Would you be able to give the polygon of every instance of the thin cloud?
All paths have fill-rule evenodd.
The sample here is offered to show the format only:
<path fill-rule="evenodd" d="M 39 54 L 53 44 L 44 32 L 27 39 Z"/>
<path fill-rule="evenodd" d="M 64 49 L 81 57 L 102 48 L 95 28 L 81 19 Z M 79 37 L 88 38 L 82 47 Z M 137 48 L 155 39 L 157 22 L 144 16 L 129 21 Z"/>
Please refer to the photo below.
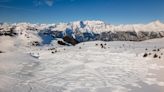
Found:
<path fill-rule="evenodd" d="M 54 0 L 44 0 L 47 5 L 49 6 L 53 6 L 54 2 Z"/>
<path fill-rule="evenodd" d="M 53 6 L 54 3 L 54 0 L 36 0 L 34 2 L 36 6 L 41 6 L 46 4 L 47 5 L 50 6 L 50 7 Z M 56 1 L 56 0 L 55 1 Z"/>
<path fill-rule="evenodd" d="M 51 7 L 52 6 L 53 6 L 55 2 L 65 1 L 63 0 L 36 0 L 35 4 L 36 6 L 40 6 L 45 4 Z M 71 2 L 77 1 L 78 0 L 67 0 Z"/>

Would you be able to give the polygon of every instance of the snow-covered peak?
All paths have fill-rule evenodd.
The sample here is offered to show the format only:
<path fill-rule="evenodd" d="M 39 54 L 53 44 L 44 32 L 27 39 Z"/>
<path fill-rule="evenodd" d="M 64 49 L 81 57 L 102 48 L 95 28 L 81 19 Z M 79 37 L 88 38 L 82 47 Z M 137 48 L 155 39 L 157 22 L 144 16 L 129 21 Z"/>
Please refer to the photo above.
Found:
<path fill-rule="evenodd" d="M 92 26 L 102 25 L 106 24 L 102 21 L 94 21 L 96 20 L 91 21 L 87 20 L 88 21 L 77 21 L 69 23 L 69 25 L 83 28 L 86 26 Z"/>
<path fill-rule="evenodd" d="M 157 25 L 161 25 L 163 23 L 159 20 L 157 20 L 150 23 Z"/>
<path fill-rule="evenodd" d="M 12 24 L 7 24 L 5 23 L 1 25 L 1 28 L 6 29 L 7 29 L 14 25 L 14 27 L 15 25 L 17 30 L 25 30 L 30 27 L 33 28 L 40 30 L 49 29 L 53 31 L 64 31 L 69 28 L 70 29 L 74 31 L 76 30 L 76 31 L 78 30 L 82 32 L 91 31 L 97 33 L 112 31 L 137 31 L 135 32 L 142 31 L 164 31 L 164 24 L 158 20 L 152 22 L 147 24 L 132 24 L 122 25 L 124 24 L 118 25 L 111 25 L 106 23 L 102 21 L 98 21 L 94 20 L 92 21 L 86 20 L 88 21 L 76 21 L 68 23 L 51 24 L 38 24 L 22 23 L 13 24 L 11 25 Z"/>
<path fill-rule="evenodd" d="M 164 24 L 158 20 L 157 20 L 155 21 L 154 21 L 148 24 L 150 26 L 158 28 L 162 28 L 164 31 Z"/>
<path fill-rule="evenodd" d="M 92 20 L 94 21 L 84 21 L 85 24 L 92 25 L 105 24 L 103 21 L 98 21 Z"/>
<path fill-rule="evenodd" d="M 110 25 L 102 21 L 78 21 L 70 23 L 70 25 L 74 28 L 82 29 L 83 31 L 85 30 L 89 30 L 94 32 L 97 33 L 105 32 L 110 31 L 137 31 L 135 32 L 144 31 L 164 31 L 164 24 L 158 20 L 147 24 L 128 24 L 124 25 L 126 24 L 114 25 Z"/>
<path fill-rule="evenodd" d="M 82 22 L 85 24 L 91 25 L 98 24 L 103 24 L 105 22 L 98 20 L 88 20 L 84 21 L 79 21 L 69 22 L 73 24 L 78 24 Z"/>

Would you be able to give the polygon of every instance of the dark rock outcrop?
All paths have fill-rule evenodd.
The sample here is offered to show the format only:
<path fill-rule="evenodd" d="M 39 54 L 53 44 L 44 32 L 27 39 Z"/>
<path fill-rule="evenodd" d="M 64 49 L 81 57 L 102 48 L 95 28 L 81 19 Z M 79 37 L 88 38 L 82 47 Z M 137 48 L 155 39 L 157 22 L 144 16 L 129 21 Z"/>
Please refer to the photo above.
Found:
<path fill-rule="evenodd" d="M 125 32 L 120 31 L 116 32 L 112 32 L 111 31 L 107 32 L 102 32 L 100 35 L 100 40 L 107 41 L 136 41 L 137 39 L 137 34 L 138 33 L 129 31 Z"/>
<path fill-rule="evenodd" d="M 159 56 L 156 54 L 154 54 L 153 58 L 157 58 Z"/>
<path fill-rule="evenodd" d="M 37 41 L 34 41 L 30 43 L 32 44 L 30 45 L 35 46 L 41 46 L 41 43 Z"/>
<path fill-rule="evenodd" d="M 58 44 L 61 45 L 67 45 L 65 42 L 61 41 L 57 41 Z"/>
<path fill-rule="evenodd" d="M 68 36 L 64 36 L 63 39 L 64 41 L 70 44 L 75 45 L 79 43 L 77 40 L 72 37 Z"/>
<path fill-rule="evenodd" d="M 0 36 L 4 35 L 5 36 L 11 36 L 12 37 L 17 35 L 17 33 L 15 31 L 15 27 L 14 26 L 12 27 L 8 30 L 4 30 L 2 29 L 4 28 L 0 29 L 1 31 L 0 32 Z"/>
<path fill-rule="evenodd" d="M 148 55 L 146 52 L 143 56 L 143 57 L 147 57 Z"/>
<path fill-rule="evenodd" d="M 104 32 L 100 33 L 100 35 L 99 39 L 103 41 L 139 41 L 148 40 L 149 39 L 160 38 L 164 37 L 164 31 L 158 32 L 149 32 L 141 31 L 137 32 L 133 31 L 124 31 L 126 32 L 122 31 L 118 31 L 114 32 L 108 31 L 110 32 Z"/>

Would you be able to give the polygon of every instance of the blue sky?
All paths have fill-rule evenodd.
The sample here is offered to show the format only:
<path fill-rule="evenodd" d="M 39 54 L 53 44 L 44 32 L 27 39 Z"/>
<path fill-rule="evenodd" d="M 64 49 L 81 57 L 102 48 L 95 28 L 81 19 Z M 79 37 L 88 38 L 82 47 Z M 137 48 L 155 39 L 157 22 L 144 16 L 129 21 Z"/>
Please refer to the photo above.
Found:
<path fill-rule="evenodd" d="M 53 23 L 66 22 L 70 22 L 80 20 L 100 20 L 104 21 L 108 23 L 117 24 L 141 23 L 147 23 L 151 21 L 158 20 L 164 22 L 164 0 L 0 0 L 0 22 L 7 22 L 11 23 L 20 22 L 41 23 Z"/>

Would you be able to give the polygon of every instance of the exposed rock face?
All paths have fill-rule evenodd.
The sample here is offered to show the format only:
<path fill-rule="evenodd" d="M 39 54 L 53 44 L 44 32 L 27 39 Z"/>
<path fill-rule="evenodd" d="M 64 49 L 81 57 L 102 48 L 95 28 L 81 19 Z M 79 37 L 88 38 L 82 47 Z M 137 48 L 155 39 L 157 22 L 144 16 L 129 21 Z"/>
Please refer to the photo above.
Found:
<path fill-rule="evenodd" d="M 67 36 L 63 37 L 63 39 L 64 41 L 73 45 L 75 45 L 79 43 L 77 40 L 72 37 L 68 36 Z"/>
<path fill-rule="evenodd" d="M 138 32 L 133 31 L 121 32 L 123 31 L 113 32 L 109 31 L 111 32 L 105 32 L 101 33 L 99 38 L 101 39 L 99 40 L 108 41 L 140 41 L 156 38 L 160 38 L 164 37 L 163 33 L 164 35 L 164 32 L 163 31 L 159 32 L 145 32 L 141 31 L 137 33 Z"/>
<path fill-rule="evenodd" d="M 15 27 L 14 26 L 12 27 L 7 30 L 6 30 L 2 28 L 0 30 L 0 36 L 4 35 L 5 36 L 16 36 L 17 34 L 15 31 Z"/>
<path fill-rule="evenodd" d="M 68 45 L 66 43 L 62 41 L 61 41 L 56 42 L 60 45 Z"/>
<path fill-rule="evenodd" d="M 100 40 L 107 41 L 125 41 L 136 40 L 137 39 L 137 35 L 136 32 L 104 32 L 100 34 Z"/>
<path fill-rule="evenodd" d="M 52 35 L 56 38 L 62 38 L 63 36 L 62 31 L 52 31 Z"/>
<path fill-rule="evenodd" d="M 52 32 L 52 31 L 46 29 L 44 30 L 40 30 L 42 31 L 38 32 L 38 34 L 42 39 L 42 43 L 45 44 L 49 44 L 53 41 L 52 40 L 56 39 L 55 38 Z"/>

